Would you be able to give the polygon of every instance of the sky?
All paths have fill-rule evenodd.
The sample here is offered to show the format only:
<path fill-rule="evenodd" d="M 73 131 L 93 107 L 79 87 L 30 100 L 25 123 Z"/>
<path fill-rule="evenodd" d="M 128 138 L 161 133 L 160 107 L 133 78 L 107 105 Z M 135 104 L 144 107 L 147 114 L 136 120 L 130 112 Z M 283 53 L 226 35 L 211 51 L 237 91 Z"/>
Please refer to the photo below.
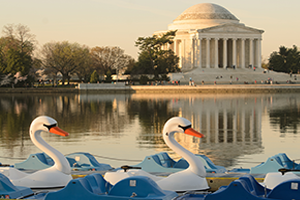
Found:
<path fill-rule="evenodd" d="M 168 25 L 172 23 L 174 19 L 191 6 L 202 3 L 212 3 L 217 4 L 225 8 L 238 18 L 246 26 L 263 30 L 262 51 L 263 60 L 268 58 L 273 51 L 277 51 L 281 45 L 290 48 L 294 45 L 300 47 L 300 0 L 253 0 L 249 1 L 241 0 L 216 0 L 212 1 L 190 0 L 50 0 L 0 0 L 0 36 L 3 36 L 2 30 L 5 25 L 12 24 L 20 24 L 25 25 L 30 28 L 31 33 L 35 35 L 39 47 L 49 42 L 58 42 L 65 41 L 74 42 L 91 47 L 117 46 L 126 51 L 124 52 L 137 60 L 139 49 L 134 45 L 138 37 L 146 37 L 150 36 L 156 31 L 167 30 Z"/>

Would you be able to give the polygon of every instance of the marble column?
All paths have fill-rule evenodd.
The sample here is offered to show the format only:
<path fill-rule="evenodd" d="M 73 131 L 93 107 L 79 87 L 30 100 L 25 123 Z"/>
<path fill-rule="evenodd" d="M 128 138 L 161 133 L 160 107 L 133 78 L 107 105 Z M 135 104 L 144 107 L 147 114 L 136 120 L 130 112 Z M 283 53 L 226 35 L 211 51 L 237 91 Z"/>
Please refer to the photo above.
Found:
<path fill-rule="evenodd" d="M 219 63 L 218 54 L 218 42 L 219 38 L 215 38 L 214 40 L 215 44 L 215 68 L 218 68 L 218 63 L 219 65 L 218 61 Z"/>
<path fill-rule="evenodd" d="M 227 38 L 223 38 L 223 68 L 226 68 L 227 66 Z"/>
<path fill-rule="evenodd" d="M 260 68 L 261 68 L 261 41 L 260 37 L 257 41 L 257 67 Z"/>
<path fill-rule="evenodd" d="M 210 38 L 206 38 L 206 68 L 210 68 Z"/>
<path fill-rule="evenodd" d="M 236 39 L 234 38 L 232 38 L 232 52 L 233 52 L 232 54 L 233 58 L 232 56 L 233 61 L 232 59 L 232 65 L 236 67 L 234 68 L 237 68 L 236 63 Z"/>
<path fill-rule="evenodd" d="M 241 40 L 241 68 L 245 68 L 245 40 L 243 37 Z"/>
<path fill-rule="evenodd" d="M 202 47 L 201 40 L 203 38 L 199 38 L 198 40 L 199 44 L 198 43 L 199 51 L 199 56 L 198 54 L 199 62 L 199 68 L 202 68 L 202 58 L 201 60 L 202 56 L 202 52 L 201 51 Z"/>
<path fill-rule="evenodd" d="M 253 59 L 253 40 L 251 37 L 249 40 L 249 52 L 250 50 L 249 54 L 250 52 L 249 58 L 250 56 L 249 66 L 250 64 L 253 68 L 254 64 Z"/>
<path fill-rule="evenodd" d="M 194 38 L 191 38 L 191 42 L 190 40 L 191 44 L 191 46 L 190 50 L 191 54 L 190 53 L 191 59 L 190 58 L 191 62 L 191 69 L 195 68 L 194 67 L 194 60 L 195 62 L 194 55 L 195 50 L 194 46 L 195 48 L 194 42 Z"/>

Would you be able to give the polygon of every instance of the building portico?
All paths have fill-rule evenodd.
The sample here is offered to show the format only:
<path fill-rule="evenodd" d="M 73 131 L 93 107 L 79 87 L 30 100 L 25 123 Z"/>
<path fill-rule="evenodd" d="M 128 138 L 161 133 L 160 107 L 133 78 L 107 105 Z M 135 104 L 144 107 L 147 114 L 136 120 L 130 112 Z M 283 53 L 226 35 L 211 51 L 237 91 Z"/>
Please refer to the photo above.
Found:
<path fill-rule="evenodd" d="M 182 70 L 190 70 L 196 68 L 235 68 L 235 69 L 252 67 L 261 68 L 261 46 L 262 34 L 264 31 L 245 26 L 244 24 L 240 23 L 238 19 L 227 10 L 224 8 L 215 4 L 204 3 L 193 6 L 185 11 L 170 24 L 168 30 L 177 30 L 173 44 L 167 46 L 166 49 L 172 49 L 180 59 L 180 66 Z M 168 31 L 159 31 L 154 34 L 160 34 Z"/>

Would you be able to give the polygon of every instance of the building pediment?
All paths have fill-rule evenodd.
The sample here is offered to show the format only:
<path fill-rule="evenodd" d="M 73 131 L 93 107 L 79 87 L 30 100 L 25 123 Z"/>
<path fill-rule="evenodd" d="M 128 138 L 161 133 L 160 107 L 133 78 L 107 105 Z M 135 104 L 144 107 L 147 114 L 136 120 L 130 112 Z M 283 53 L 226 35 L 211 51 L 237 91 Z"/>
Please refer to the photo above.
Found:
<path fill-rule="evenodd" d="M 200 33 L 231 33 L 238 34 L 236 33 L 245 34 L 261 34 L 265 31 L 257 29 L 245 26 L 246 25 L 240 24 L 223 24 L 225 25 L 220 25 L 207 28 L 201 29 L 196 30 Z"/>

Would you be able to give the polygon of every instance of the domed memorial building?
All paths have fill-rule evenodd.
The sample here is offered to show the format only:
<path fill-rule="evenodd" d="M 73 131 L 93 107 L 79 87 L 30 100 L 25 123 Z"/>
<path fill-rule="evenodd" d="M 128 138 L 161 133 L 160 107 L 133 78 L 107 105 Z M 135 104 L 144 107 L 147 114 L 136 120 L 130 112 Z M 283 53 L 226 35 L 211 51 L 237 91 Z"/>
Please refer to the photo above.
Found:
<path fill-rule="evenodd" d="M 187 71 L 196 68 L 235 68 L 235 69 L 251 67 L 261 68 L 261 46 L 262 34 L 264 31 L 246 26 L 238 21 L 240 20 L 222 6 L 210 3 L 202 3 L 193 6 L 187 9 L 174 20 L 173 23 L 168 26 L 168 30 L 155 32 L 154 35 L 160 35 L 172 30 L 177 30 L 173 43 L 162 48 L 167 49 L 172 49 L 180 59 L 179 67 L 181 67 L 182 71 Z"/>

